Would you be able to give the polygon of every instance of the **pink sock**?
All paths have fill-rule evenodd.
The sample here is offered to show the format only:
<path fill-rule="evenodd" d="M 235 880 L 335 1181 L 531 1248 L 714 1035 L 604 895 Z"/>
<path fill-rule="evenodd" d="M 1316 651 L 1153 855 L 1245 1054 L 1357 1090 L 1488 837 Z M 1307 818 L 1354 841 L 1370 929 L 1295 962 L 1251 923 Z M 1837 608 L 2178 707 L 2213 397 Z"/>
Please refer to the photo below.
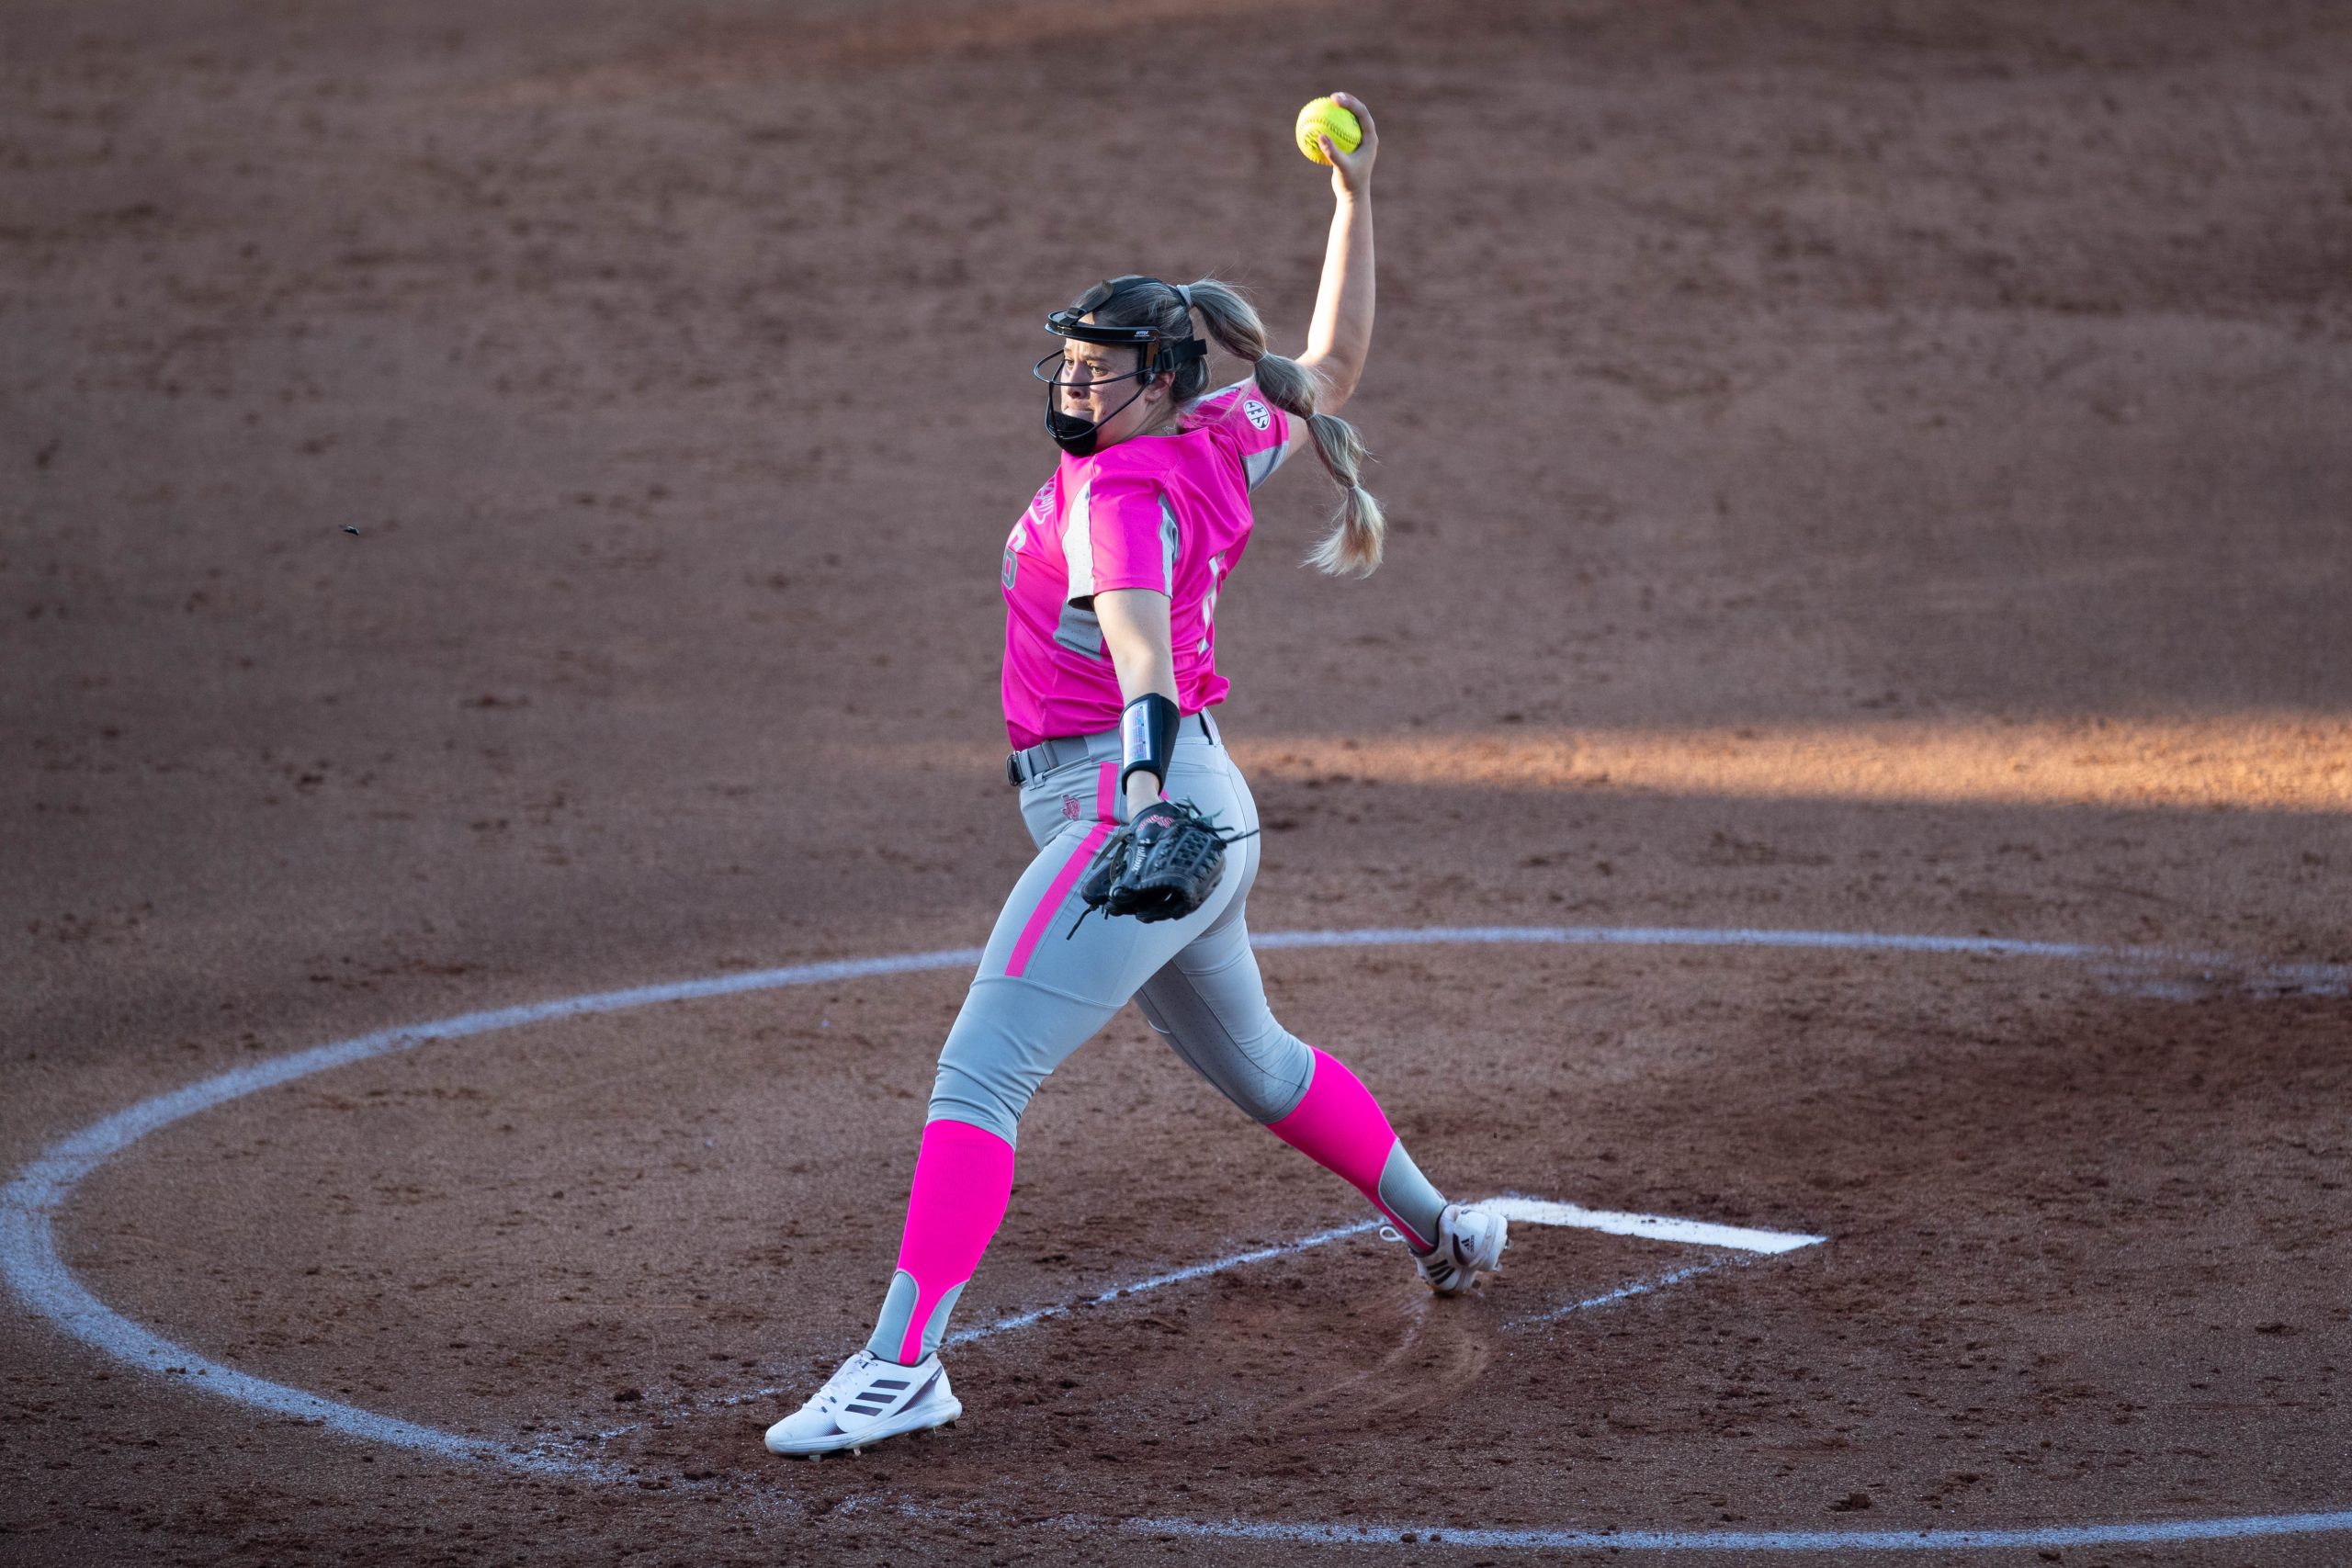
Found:
<path fill-rule="evenodd" d="M 992 1133 L 954 1120 L 934 1120 L 924 1127 L 896 1269 L 906 1283 L 896 1278 L 869 1349 L 888 1359 L 911 1364 L 934 1348 L 944 1329 L 945 1312 L 973 1273 L 1008 1208 L 1014 1168 L 1012 1146 Z"/>
<path fill-rule="evenodd" d="M 1319 1049 L 1310 1047 L 1315 1066 L 1306 1095 L 1288 1115 L 1268 1125 L 1275 1135 L 1351 1182 L 1402 1232 L 1417 1251 L 1429 1252 L 1436 1244 L 1438 1216 L 1444 1201 L 1404 1151 L 1393 1127 L 1368 1089 L 1343 1063 Z"/>

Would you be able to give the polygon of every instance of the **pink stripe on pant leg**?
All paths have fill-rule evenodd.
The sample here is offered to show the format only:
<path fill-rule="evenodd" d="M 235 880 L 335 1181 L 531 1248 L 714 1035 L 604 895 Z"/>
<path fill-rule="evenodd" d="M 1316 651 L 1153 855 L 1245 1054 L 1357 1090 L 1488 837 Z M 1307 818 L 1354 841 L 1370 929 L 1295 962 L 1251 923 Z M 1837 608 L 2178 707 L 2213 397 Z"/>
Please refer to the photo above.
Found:
<path fill-rule="evenodd" d="M 1010 978 L 1023 976 L 1031 955 L 1051 924 L 1055 915 L 1092 860 L 1095 852 L 1113 832 L 1115 826 L 1105 820 L 1090 830 L 1057 874 L 1030 916 L 1010 956 L 1005 972 Z"/>
<path fill-rule="evenodd" d="M 1013 1175 L 1014 1152 L 1011 1145 L 989 1131 L 950 1120 L 936 1120 L 925 1125 L 914 1175 L 897 1267 L 915 1280 L 917 1297 L 897 1359 L 910 1365 L 921 1359 L 925 1329 L 933 1312 L 946 1293 L 969 1280 L 1007 1210 Z"/>
<path fill-rule="evenodd" d="M 1427 1252 L 1434 1244 L 1382 1203 L 1379 1184 L 1390 1153 L 1399 1140 L 1371 1092 L 1344 1064 L 1318 1048 L 1310 1047 L 1315 1066 L 1305 1096 L 1290 1114 L 1268 1125 L 1268 1131 L 1353 1184 L 1419 1251 Z"/>

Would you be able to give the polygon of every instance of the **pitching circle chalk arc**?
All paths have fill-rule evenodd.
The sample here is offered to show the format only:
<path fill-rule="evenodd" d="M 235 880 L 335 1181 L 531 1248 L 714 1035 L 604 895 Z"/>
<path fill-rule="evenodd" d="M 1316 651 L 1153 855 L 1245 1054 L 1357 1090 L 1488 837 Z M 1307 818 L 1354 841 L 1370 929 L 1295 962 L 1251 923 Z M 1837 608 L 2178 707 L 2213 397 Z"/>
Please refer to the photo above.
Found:
<path fill-rule="evenodd" d="M 84 1287 L 57 1254 L 53 1221 L 78 1184 L 100 1165 L 156 1130 L 262 1089 L 424 1044 L 661 1003 L 975 965 L 978 948 L 803 964 L 577 996 L 374 1032 L 232 1070 L 133 1104 L 60 1139 L 22 1168 L 0 1194 L 0 1274 L 30 1310 L 84 1343 L 119 1360 L 280 1417 L 303 1421 L 348 1437 L 467 1462 L 491 1462 L 586 1480 L 623 1480 L 617 1466 L 411 1423 L 243 1372 L 194 1353 L 116 1312 Z M 1631 1551 L 1738 1552 L 1997 1550 L 2352 1533 L 2352 1509 L 2126 1523 L 1909 1531 L 1662 1531 L 1626 1527 L 1480 1531 L 1433 1526 L 1162 1520 L 1099 1521 L 1158 1534 L 1311 1544 L 1389 1544 L 1411 1539 L 1507 1550 L 1604 1546 Z M 2226 971 L 2255 988 L 2338 995 L 2352 991 L 2352 965 L 2250 964 L 2226 954 L 1988 938 L 1747 929 L 1565 927 L 1446 927 L 1261 932 L 1252 944 L 1261 949 L 1488 943 L 1820 950 L 2089 963 L 2128 975 Z M 2165 995 L 2172 981 L 2157 978 L 2143 994 Z"/>

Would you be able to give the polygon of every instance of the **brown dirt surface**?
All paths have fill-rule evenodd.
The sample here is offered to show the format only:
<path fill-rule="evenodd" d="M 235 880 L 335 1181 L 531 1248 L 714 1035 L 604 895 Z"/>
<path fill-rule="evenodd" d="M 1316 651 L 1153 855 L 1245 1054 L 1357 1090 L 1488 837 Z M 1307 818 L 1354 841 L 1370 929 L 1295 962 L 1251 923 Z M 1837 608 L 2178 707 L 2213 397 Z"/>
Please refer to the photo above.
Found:
<path fill-rule="evenodd" d="M 107 1356 L 10 1296 L 0 1320 L 0 1559 L 11 1563 L 1597 1562 L 1447 1531 L 1987 1529 L 2352 1509 L 2352 447 L 2342 439 L 2352 352 L 2352 21 L 2319 0 L 1251 5 L 1224 0 L 348 6 L 21 0 L 0 17 L 0 1151 L 9 1173 L 125 1106 L 311 1046 L 476 1010 L 806 962 L 976 945 L 1028 851 L 1001 778 L 995 697 L 1001 534 L 1051 462 L 1027 370 L 1044 312 L 1107 273 L 1238 278 L 1300 347 L 1329 199 L 1288 141 L 1296 105 L 1340 87 L 1378 113 L 1381 323 L 1356 419 L 1394 518 L 1388 565 L 1360 585 L 1298 570 L 1329 501 L 1311 471 L 1265 491 L 1260 545 L 1221 604 L 1233 739 L 1269 827 L 1256 930 L 1564 925 L 1905 933 L 2136 950 L 2128 957 L 1651 945 L 1401 945 L 1268 951 L 1280 1013 L 1360 1066 L 1441 1184 L 1825 1235 L 1774 1258 L 1530 1225 L 1482 1293 L 1439 1303 L 1369 1235 L 1073 1312 L 957 1351 L 958 1427 L 816 1466 L 771 1460 L 758 1433 L 862 1337 L 888 1272 L 953 968 L 668 1003 L 434 1042 L 257 1090 L 161 1127 L 90 1172 L 53 1216 L 57 1255 L 107 1305 L 209 1362 L 449 1433 L 608 1467 L 559 1474 L 356 1440 Z M 1353 1195 L 1216 1101 L 1126 1013 L 1056 1078 L 1028 1120 L 1012 1213 L 957 1316 L 968 1327 L 1363 1218 Z M 1907 1554 L 1901 1561 L 2326 1563 L 2352 1552 L 2346 1534 Z M 1131 1520 L 1398 1525 L 1413 1537 L 1340 1545 L 1178 1535 Z M 1701 1262 L 1704 1275 L 1562 1316 L 1560 1308 Z"/>

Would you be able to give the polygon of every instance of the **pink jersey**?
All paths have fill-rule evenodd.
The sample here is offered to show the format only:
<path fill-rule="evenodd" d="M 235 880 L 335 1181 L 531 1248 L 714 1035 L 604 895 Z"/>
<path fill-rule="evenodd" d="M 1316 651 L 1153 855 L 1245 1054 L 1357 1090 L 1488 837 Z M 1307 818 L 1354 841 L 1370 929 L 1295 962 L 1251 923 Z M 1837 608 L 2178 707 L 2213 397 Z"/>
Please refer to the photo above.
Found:
<path fill-rule="evenodd" d="M 1134 437 L 1084 458 L 1066 456 L 1013 528 L 1004 553 L 1001 578 L 1008 612 L 1001 691 L 1008 735 L 1014 748 L 1116 728 L 1124 704 L 1117 676 L 1091 606 L 1095 592 L 1119 589 L 1151 589 L 1169 594 L 1176 686 L 1181 712 L 1190 715 L 1223 701 L 1229 684 L 1215 671 L 1215 608 L 1223 582 L 1245 551 L 1252 525 L 1249 493 L 1278 467 L 1286 453 L 1292 421 L 1247 380 L 1204 400 L 1183 417 L 1179 434 Z"/>

